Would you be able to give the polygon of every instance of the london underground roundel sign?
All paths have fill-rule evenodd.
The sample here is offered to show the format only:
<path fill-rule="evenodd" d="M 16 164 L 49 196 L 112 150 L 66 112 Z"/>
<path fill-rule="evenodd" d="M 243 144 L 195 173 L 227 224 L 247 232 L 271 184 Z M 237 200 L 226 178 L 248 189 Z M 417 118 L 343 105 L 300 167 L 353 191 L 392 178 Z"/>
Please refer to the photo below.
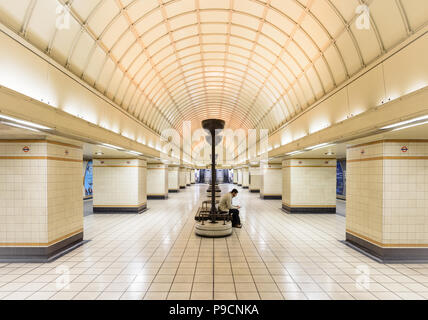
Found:
<path fill-rule="evenodd" d="M 27 153 L 31 150 L 30 149 L 28 146 L 24 146 L 22 150 L 23 150 L 23 152 Z"/>
<path fill-rule="evenodd" d="M 407 146 L 403 146 L 401 149 L 402 152 L 405 153 L 409 151 L 407 150 L 409 150 Z"/>

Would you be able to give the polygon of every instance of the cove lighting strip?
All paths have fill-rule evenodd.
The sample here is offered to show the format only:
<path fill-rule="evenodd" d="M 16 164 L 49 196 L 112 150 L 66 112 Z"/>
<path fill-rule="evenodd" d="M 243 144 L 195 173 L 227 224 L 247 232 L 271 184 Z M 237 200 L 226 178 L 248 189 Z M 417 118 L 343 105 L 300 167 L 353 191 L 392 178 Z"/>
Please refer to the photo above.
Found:
<path fill-rule="evenodd" d="M 381 130 L 385 130 L 397 128 L 405 125 L 414 123 L 415 122 L 426 120 L 428 120 L 428 115 L 420 117 L 419 117 L 405 121 L 394 124 L 387 126 L 381 128 Z"/>
<path fill-rule="evenodd" d="M 0 119 L 11 121 L 21 125 L 24 126 L 24 130 L 27 126 L 28 127 L 35 129 L 48 130 L 52 130 L 52 128 L 51 128 L 37 124 L 36 124 L 32 122 L 22 120 L 0 114 Z"/>

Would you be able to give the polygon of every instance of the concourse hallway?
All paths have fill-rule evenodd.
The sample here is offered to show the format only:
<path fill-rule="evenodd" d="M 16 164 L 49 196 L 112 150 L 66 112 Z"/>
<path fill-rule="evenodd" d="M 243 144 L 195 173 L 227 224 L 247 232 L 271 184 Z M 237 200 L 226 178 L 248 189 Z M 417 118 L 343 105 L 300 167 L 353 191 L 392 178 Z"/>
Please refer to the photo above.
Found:
<path fill-rule="evenodd" d="M 194 214 L 201 200 L 205 198 L 207 185 L 194 185 L 170 196 L 168 201 L 148 200 L 149 210 L 142 214 L 95 214 L 84 217 L 84 232 L 87 243 L 51 263 L 0 264 L 0 299 L 74 299 L 78 300 L 101 299 L 185 299 L 257 300 L 262 299 L 428 299 L 428 266 L 424 264 L 380 264 L 340 242 L 345 239 L 345 217 L 333 214 L 312 215 L 308 214 L 294 215 L 283 213 L 280 200 L 262 200 L 259 195 L 240 188 L 237 200 L 241 206 L 242 229 L 236 229 L 230 238 L 211 239 L 198 237 L 194 232 Z M 233 189 L 235 185 L 220 185 L 223 193 Z"/>

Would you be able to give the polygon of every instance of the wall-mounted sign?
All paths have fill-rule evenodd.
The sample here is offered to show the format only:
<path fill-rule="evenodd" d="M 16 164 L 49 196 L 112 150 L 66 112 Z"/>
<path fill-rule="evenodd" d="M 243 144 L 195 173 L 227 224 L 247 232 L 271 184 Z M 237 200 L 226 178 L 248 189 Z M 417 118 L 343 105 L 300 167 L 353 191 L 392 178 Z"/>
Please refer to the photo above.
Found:
<path fill-rule="evenodd" d="M 363 150 L 365 149 L 361 150 L 361 154 L 364 155 L 365 154 L 365 150 Z"/>
<path fill-rule="evenodd" d="M 405 153 L 409 151 L 407 150 L 409 150 L 407 146 L 403 146 L 401 149 L 402 152 Z"/>
<path fill-rule="evenodd" d="M 24 146 L 22 150 L 23 150 L 23 152 L 27 153 L 31 150 L 30 149 L 28 146 Z"/>
<path fill-rule="evenodd" d="M 69 155 L 69 151 L 67 150 L 64 151 L 65 155 Z"/>

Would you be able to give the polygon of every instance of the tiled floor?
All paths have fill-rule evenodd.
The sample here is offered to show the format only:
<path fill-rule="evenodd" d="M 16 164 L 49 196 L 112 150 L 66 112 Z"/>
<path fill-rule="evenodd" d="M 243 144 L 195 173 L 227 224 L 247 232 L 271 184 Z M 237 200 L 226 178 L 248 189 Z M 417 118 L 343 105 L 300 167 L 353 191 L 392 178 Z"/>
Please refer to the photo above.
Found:
<path fill-rule="evenodd" d="M 85 236 L 90 242 L 52 263 L 46 264 L 0 264 L 0 299 L 269 299 L 428 299 L 428 264 L 394 265 L 379 264 L 339 242 L 345 236 L 345 218 L 338 215 L 288 215 L 280 210 L 281 201 L 263 200 L 245 190 L 240 190 L 241 216 L 244 227 L 226 239 L 209 239 L 197 237 L 194 233 L 194 213 L 201 198 L 205 198 L 207 185 L 191 187 L 177 194 L 172 194 L 169 200 L 149 201 L 150 210 L 141 215 L 92 215 L 85 217 Z M 222 186 L 224 191 L 234 186 Z"/>

